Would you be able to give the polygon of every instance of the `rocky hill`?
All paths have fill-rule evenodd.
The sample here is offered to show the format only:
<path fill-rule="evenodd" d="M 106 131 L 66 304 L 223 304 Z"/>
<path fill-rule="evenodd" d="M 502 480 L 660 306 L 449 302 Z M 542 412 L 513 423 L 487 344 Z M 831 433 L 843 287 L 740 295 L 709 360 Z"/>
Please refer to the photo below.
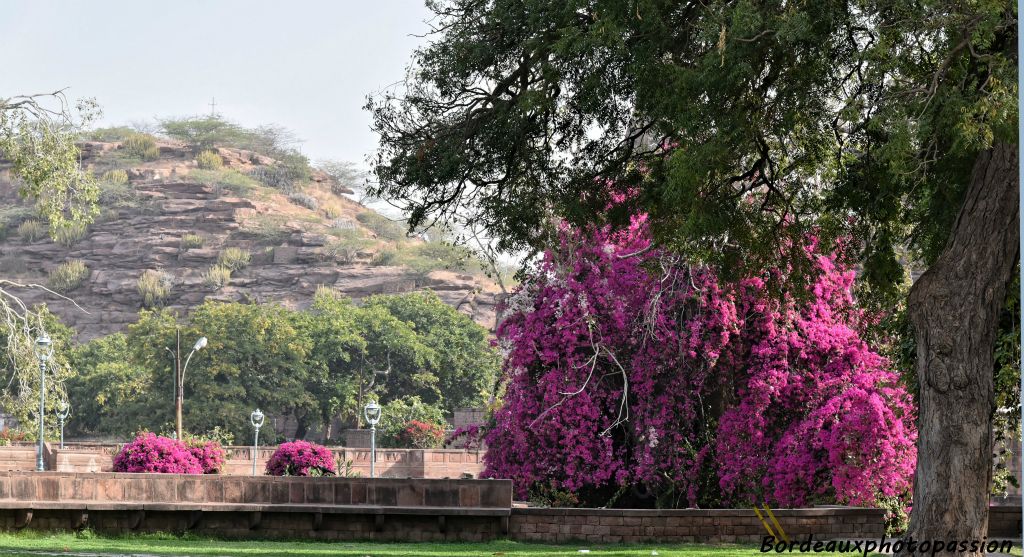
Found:
<path fill-rule="evenodd" d="M 486 327 L 493 327 L 499 288 L 456 249 L 443 243 L 405 237 L 403 227 L 346 196 L 352 192 L 325 173 L 313 169 L 298 183 L 281 186 L 282 162 L 251 151 L 222 147 L 210 149 L 216 158 L 180 142 L 146 137 L 150 147 L 144 156 L 137 156 L 137 147 L 125 141 L 93 141 L 81 143 L 83 162 L 100 179 L 102 215 L 86 229 L 72 231 L 54 242 L 45 235 L 45 224 L 34 220 L 32 207 L 19 200 L 7 173 L 0 165 L 0 216 L 4 238 L 0 246 L 0 277 L 50 286 L 70 298 L 74 303 L 37 289 L 20 291 L 26 303 L 45 303 L 85 340 L 117 331 L 136 320 L 138 311 L 147 304 L 165 306 L 184 312 L 208 299 L 252 303 L 279 302 L 292 307 L 305 307 L 319 286 L 332 288 L 356 299 L 374 294 L 430 290 Z"/>

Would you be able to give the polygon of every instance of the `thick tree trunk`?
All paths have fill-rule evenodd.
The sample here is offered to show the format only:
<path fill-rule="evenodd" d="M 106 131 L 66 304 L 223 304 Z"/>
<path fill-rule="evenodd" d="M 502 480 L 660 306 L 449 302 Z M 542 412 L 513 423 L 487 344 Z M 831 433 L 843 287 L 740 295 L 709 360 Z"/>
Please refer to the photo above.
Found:
<path fill-rule="evenodd" d="M 917 343 L 917 374 L 919 385 L 919 425 L 918 456 L 909 533 L 916 540 L 980 540 L 986 537 L 993 461 L 992 420 L 994 411 L 993 352 L 999 312 L 1004 300 L 1019 247 L 1017 149 L 1014 145 L 1000 144 L 978 156 L 967 193 L 943 254 L 911 288 L 908 307 Z"/>

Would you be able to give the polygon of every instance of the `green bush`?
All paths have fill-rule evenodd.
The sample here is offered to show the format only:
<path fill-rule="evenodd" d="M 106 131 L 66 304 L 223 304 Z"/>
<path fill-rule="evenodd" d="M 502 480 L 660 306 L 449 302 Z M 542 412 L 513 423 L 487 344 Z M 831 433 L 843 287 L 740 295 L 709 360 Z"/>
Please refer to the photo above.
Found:
<path fill-rule="evenodd" d="M 356 258 L 359 252 L 371 246 L 373 242 L 363 237 L 357 230 L 351 229 L 331 231 L 337 239 L 327 244 L 325 251 L 327 256 L 341 263 L 352 263 Z"/>
<path fill-rule="evenodd" d="M 293 203 L 311 210 L 316 210 L 318 206 L 318 202 L 316 198 L 308 194 L 298 192 L 294 192 L 288 195 L 288 199 Z"/>
<path fill-rule="evenodd" d="M 122 142 L 122 147 L 128 156 L 146 161 L 155 160 L 159 157 L 159 149 L 156 145 L 153 137 L 147 134 L 141 133 L 132 133 L 126 137 Z"/>
<path fill-rule="evenodd" d="M 23 221 L 18 227 L 17 230 L 18 235 L 26 242 L 33 242 L 46 236 L 47 232 L 47 227 L 41 222 L 34 219 Z"/>
<path fill-rule="evenodd" d="M 126 170 L 122 169 L 107 170 L 101 177 L 101 181 L 112 184 L 125 184 L 128 182 L 129 178 Z"/>
<path fill-rule="evenodd" d="M 247 267 L 251 260 L 251 254 L 247 251 L 234 247 L 227 247 L 219 255 L 217 264 L 232 271 L 237 271 Z"/>
<path fill-rule="evenodd" d="M 244 197 L 248 197 L 255 188 L 259 186 L 258 182 L 252 178 L 235 170 L 222 168 L 218 170 L 195 169 L 190 171 L 188 175 L 190 179 L 202 184 L 212 186 L 219 196 L 225 189 L 236 195 Z"/>
<path fill-rule="evenodd" d="M 204 284 L 216 290 L 229 284 L 232 270 L 222 265 L 213 265 L 203 276 Z"/>
<path fill-rule="evenodd" d="M 210 150 L 200 152 L 196 159 L 198 167 L 205 170 L 217 170 L 223 168 L 223 159 L 216 153 Z"/>
<path fill-rule="evenodd" d="M 374 233 L 379 238 L 392 241 L 397 241 L 406 238 L 406 227 L 402 224 L 377 213 L 372 211 L 366 211 L 356 214 L 357 220 Z"/>
<path fill-rule="evenodd" d="M 180 238 L 180 249 L 188 249 L 199 248 L 203 246 L 206 240 L 199 234 L 187 233 Z"/>
<path fill-rule="evenodd" d="M 48 287 L 53 290 L 60 293 L 67 293 L 79 287 L 89 275 L 89 270 L 85 264 L 79 260 L 70 260 L 59 265 L 50 272 L 49 276 Z"/>
<path fill-rule="evenodd" d="M 149 308 L 156 307 L 163 304 L 170 292 L 172 284 L 172 278 L 167 274 L 163 272 L 155 270 L 146 270 L 139 278 L 137 282 L 137 290 L 142 298 L 142 306 Z"/>
<path fill-rule="evenodd" d="M 418 396 L 410 395 L 390 401 L 383 405 L 380 422 L 377 426 L 381 436 L 381 446 L 397 448 L 401 446 L 401 434 L 409 422 L 413 420 L 433 424 L 446 424 L 444 413 L 440 407 L 423 402 Z"/>
<path fill-rule="evenodd" d="M 87 236 L 88 232 L 88 227 L 83 223 L 70 224 L 61 228 L 56 231 L 54 239 L 57 243 L 65 247 L 72 247 Z"/>

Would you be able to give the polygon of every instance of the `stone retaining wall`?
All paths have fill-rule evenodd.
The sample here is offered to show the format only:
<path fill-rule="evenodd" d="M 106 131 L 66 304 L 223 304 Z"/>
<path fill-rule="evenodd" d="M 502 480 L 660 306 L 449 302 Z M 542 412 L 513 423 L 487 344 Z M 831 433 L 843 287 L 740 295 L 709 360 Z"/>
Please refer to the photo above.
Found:
<path fill-rule="evenodd" d="M 511 515 L 509 536 L 517 540 L 552 543 L 579 541 L 594 543 L 612 543 L 753 542 L 758 543 L 768 534 L 752 509 L 619 510 L 615 509 L 560 509 L 514 508 Z M 842 507 L 838 508 L 779 509 L 772 511 L 792 540 L 812 534 L 821 539 L 838 538 L 842 539 L 879 538 L 884 532 L 883 509 Z"/>

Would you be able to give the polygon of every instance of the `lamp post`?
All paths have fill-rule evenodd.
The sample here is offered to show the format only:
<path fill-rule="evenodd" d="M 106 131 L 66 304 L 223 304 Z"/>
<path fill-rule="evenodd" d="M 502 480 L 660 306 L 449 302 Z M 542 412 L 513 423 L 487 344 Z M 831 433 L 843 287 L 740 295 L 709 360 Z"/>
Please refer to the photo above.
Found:
<path fill-rule="evenodd" d="M 63 399 L 58 404 L 57 416 L 59 420 L 60 428 L 60 448 L 64 449 L 64 428 L 65 422 L 69 415 L 70 411 L 70 406 L 67 400 Z"/>
<path fill-rule="evenodd" d="M 180 440 L 183 439 L 183 423 L 182 414 L 184 391 L 183 386 L 185 374 L 189 362 L 193 354 L 206 346 L 208 342 L 207 337 L 203 336 L 196 341 L 191 351 L 186 358 L 184 365 L 181 365 L 180 350 L 180 328 L 176 328 L 176 338 L 175 349 L 165 348 L 171 355 L 175 363 L 175 414 L 176 438 Z"/>
<path fill-rule="evenodd" d="M 382 412 L 380 407 L 375 401 L 371 401 L 364 407 L 364 415 L 371 428 L 371 448 L 370 471 L 370 478 L 375 477 L 375 462 L 376 458 L 375 433 L 375 426 L 380 420 Z"/>
<path fill-rule="evenodd" d="M 254 442 L 252 458 L 252 475 L 256 477 L 258 449 L 258 437 L 260 428 L 263 426 L 265 417 L 263 412 L 258 408 L 250 414 L 250 419 L 251 423 L 255 430 Z"/>
<path fill-rule="evenodd" d="M 44 450 L 45 424 L 45 397 L 46 393 L 45 384 L 46 363 L 52 357 L 53 351 L 52 341 L 45 331 L 36 339 L 34 350 L 39 363 L 40 373 L 40 404 L 38 417 L 39 421 L 38 451 L 37 458 L 37 471 L 45 471 Z"/>

